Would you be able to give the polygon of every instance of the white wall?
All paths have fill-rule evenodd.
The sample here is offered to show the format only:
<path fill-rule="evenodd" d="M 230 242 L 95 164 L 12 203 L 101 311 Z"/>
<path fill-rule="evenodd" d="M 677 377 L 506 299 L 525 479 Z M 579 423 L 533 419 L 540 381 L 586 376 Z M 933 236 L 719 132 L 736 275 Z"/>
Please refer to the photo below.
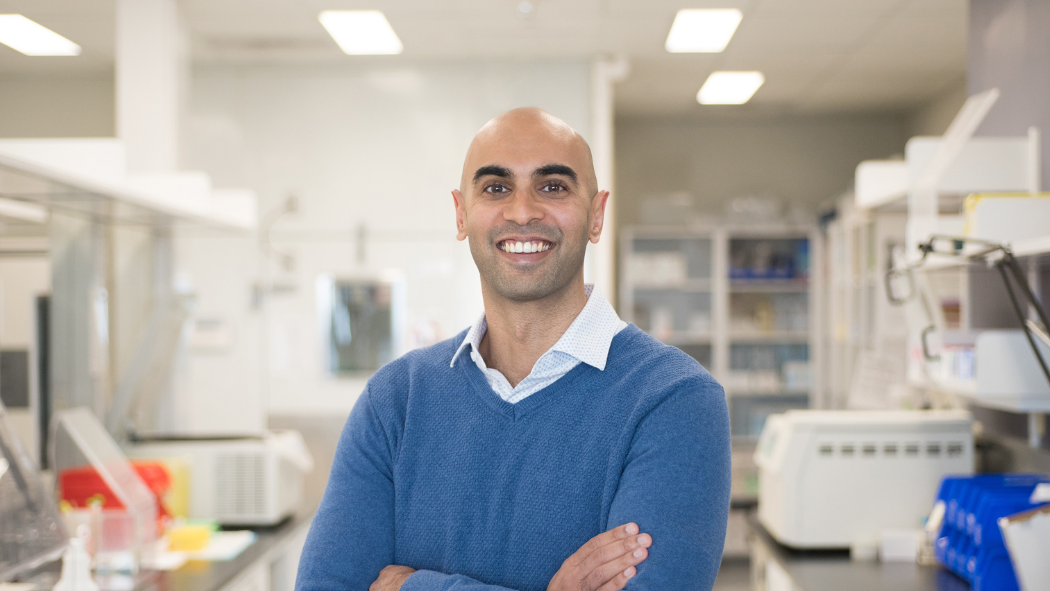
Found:
<path fill-rule="evenodd" d="M 923 105 L 919 107 L 906 123 L 906 131 L 909 138 L 915 136 L 938 136 L 943 135 L 947 128 L 958 113 L 968 97 L 967 86 L 965 76 L 960 79 Z"/>
<path fill-rule="evenodd" d="M 346 413 L 360 392 L 364 379 L 331 378 L 323 373 L 315 305 L 315 281 L 322 272 L 351 277 L 396 267 L 406 276 L 409 344 L 426 344 L 426 327 L 434 327 L 438 339 L 450 337 L 468 326 L 482 310 L 478 277 L 466 244 L 455 241 L 451 190 L 458 185 L 464 153 L 474 132 L 490 118 L 512 107 L 532 105 L 547 109 L 588 136 L 590 71 L 586 62 L 544 63 L 491 62 L 383 67 L 378 59 L 344 67 L 226 66 L 198 67 L 194 72 L 183 159 L 187 168 L 207 170 L 218 186 L 247 186 L 259 192 L 262 212 L 273 209 L 292 193 L 299 198 L 300 210 L 277 221 L 272 232 L 274 247 L 294 255 L 296 265 L 290 273 L 263 259 L 258 237 L 218 237 L 183 231 L 179 241 L 177 268 L 192 280 L 198 294 L 198 316 L 228 320 L 236 333 L 233 346 L 223 351 L 192 353 L 186 390 L 194 429 L 211 430 L 260 427 L 267 413 Z M 261 309 L 251 308 L 251 285 L 269 279 L 294 290 L 272 296 Z M 356 236 L 362 223 L 368 236 L 363 263 L 359 262 Z"/>
<path fill-rule="evenodd" d="M 619 194 L 617 205 L 618 223 L 625 225 L 641 223 L 641 204 L 648 198 L 685 191 L 693 196 L 695 214 L 721 214 L 726 201 L 735 197 L 751 195 L 773 195 L 785 204 L 814 212 L 823 205 L 831 205 L 835 197 L 852 187 L 856 165 L 864 159 L 884 158 L 903 152 L 905 140 L 902 117 L 897 115 L 834 114 L 801 116 L 763 116 L 716 119 L 649 117 L 623 117 L 616 121 L 616 184 Z"/>
<path fill-rule="evenodd" d="M 113 78 L 111 74 L 72 75 L 55 73 L 35 75 L 5 73 L 0 78 L 0 137 L 98 137 L 113 136 L 115 127 Z"/>

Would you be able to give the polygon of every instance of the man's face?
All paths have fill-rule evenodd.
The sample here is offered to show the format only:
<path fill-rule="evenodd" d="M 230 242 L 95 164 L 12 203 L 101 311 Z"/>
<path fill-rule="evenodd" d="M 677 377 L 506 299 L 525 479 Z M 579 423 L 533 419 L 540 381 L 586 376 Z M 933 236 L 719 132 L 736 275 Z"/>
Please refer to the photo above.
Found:
<path fill-rule="evenodd" d="M 543 122 L 519 122 L 480 132 L 468 154 L 464 170 L 463 191 L 454 191 L 459 239 L 469 238 L 469 245 L 483 282 L 496 294 L 509 300 L 524 301 L 540 299 L 564 289 L 577 279 L 582 284 L 583 262 L 587 241 L 597 242 L 601 232 L 606 192 L 597 193 L 592 186 L 593 173 L 588 150 L 580 138 Z"/>

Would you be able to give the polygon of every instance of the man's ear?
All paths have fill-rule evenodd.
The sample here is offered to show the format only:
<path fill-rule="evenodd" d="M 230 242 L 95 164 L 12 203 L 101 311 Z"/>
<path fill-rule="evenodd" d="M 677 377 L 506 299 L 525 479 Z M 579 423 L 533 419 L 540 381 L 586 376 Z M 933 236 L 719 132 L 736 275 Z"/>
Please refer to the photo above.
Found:
<path fill-rule="evenodd" d="M 593 243 L 598 243 L 604 225 L 605 209 L 609 195 L 609 191 L 598 191 L 592 199 L 590 210 L 590 226 L 588 230 L 588 240 Z"/>
<path fill-rule="evenodd" d="M 457 240 L 461 241 L 467 238 L 467 235 L 465 223 L 465 200 L 462 194 L 459 190 L 453 190 L 452 193 L 455 208 L 457 232 L 456 236 Z"/>

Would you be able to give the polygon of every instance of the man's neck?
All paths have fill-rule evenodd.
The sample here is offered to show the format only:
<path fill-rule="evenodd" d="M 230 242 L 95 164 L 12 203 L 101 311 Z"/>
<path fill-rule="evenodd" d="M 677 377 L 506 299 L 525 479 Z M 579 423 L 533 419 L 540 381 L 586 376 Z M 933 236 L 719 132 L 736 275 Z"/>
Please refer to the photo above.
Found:
<path fill-rule="evenodd" d="M 587 301 L 582 277 L 565 289 L 540 300 L 521 302 L 505 299 L 483 288 L 487 329 L 479 348 L 487 367 L 499 370 L 513 387 L 530 374 L 538 359 L 557 342 L 583 309 Z"/>

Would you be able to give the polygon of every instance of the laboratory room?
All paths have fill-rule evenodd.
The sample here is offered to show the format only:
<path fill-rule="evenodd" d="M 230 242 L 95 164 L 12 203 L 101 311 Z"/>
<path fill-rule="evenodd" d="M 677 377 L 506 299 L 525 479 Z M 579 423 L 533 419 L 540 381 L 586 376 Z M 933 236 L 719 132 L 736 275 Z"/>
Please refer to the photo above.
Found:
<path fill-rule="evenodd" d="M 1050 591 L 1050 146 L 1050 2 L 1041 0 L 0 0 L 0 591 Z"/>

